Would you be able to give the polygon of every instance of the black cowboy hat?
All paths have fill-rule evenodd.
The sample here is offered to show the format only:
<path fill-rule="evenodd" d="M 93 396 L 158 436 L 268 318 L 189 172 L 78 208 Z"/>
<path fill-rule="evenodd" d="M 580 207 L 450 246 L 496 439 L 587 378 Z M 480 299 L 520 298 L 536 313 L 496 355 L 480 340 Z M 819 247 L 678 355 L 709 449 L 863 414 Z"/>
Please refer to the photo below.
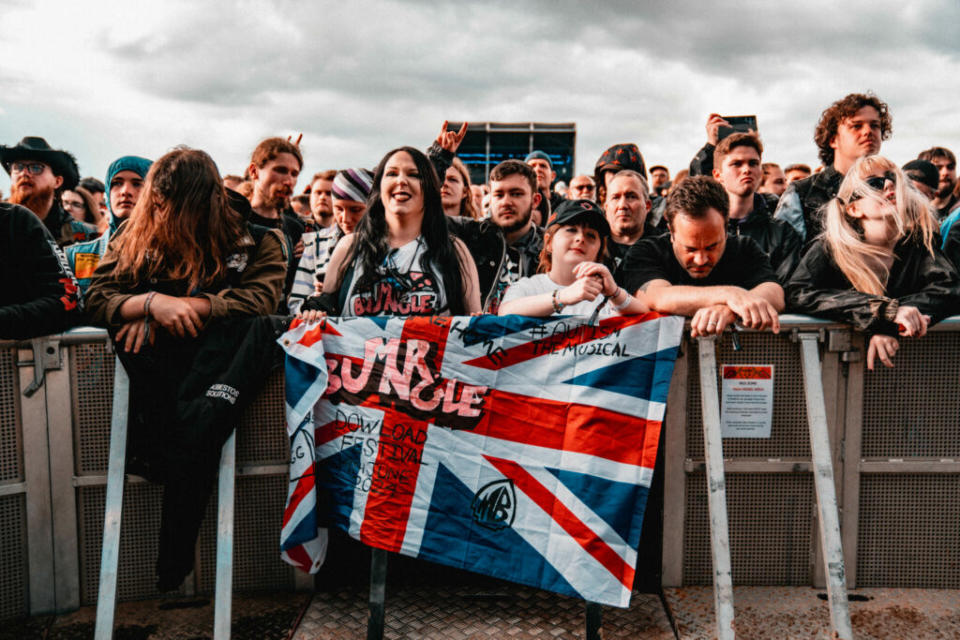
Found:
<path fill-rule="evenodd" d="M 55 175 L 61 176 L 63 180 L 62 189 L 73 189 L 79 181 L 79 170 L 76 160 L 73 155 L 66 151 L 52 149 L 43 137 L 27 136 L 14 146 L 6 146 L 0 145 L 0 163 L 9 175 L 11 171 L 11 164 L 16 161 L 25 160 L 35 160 L 49 165 Z"/>

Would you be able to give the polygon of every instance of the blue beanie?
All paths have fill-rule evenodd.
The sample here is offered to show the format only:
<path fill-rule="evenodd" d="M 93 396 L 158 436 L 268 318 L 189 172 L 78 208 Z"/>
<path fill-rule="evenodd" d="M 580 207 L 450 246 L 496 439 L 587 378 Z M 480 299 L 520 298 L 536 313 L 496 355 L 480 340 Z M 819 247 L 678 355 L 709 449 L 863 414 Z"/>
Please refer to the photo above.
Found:
<path fill-rule="evenodd" d="M 144 179 L 153 161 L 141 157 L 133 155 L 120 157 L 110 164 L 107 171 L 105 183 L 106 190 L 105 197 L 106 204 L 110 213 L 110 225 L 111 233 L 115 231 L 118 226 L 120 221 L 115 218 L 109 201 L 110 185 L 114 176 L 121 171 L 132 171 Z"/>
<path fill-rule="evenodd" d="M 534 150 L 528 154 L 525 158 L 524 162 L 528 162 L 533 159 L 540 159 L 544 160 L 548 162 L 552 169 L 552 161 L 548 154 L 542 151 L 538 150 Z"/>

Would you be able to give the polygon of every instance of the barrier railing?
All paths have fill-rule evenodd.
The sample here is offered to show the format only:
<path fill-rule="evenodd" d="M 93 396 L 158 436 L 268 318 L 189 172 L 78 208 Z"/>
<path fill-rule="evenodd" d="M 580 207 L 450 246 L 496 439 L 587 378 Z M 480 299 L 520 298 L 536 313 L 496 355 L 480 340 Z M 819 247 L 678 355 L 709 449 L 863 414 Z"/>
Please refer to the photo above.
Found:
<path fill-rule="evenodd" d="M 732 584 L 807 585 L 828 588 L 830 550 L 821 539 L 813 456 L 798 335 L 812 333 L 808 348 L 819 352 L 823 403 L 847 583 L 850 588 L 870 586 L 959 588 L 960 580 L 960 429 L 956 428 L 960 407 L 960 317 L 944 321 L 921 340 L 904 339 L 892 369 L 865 370 L 863 336 L 843 326 L 785 315 L 781 334 L 740 333 L 738 351 L 727 334 L 716 341 L 716 364 L 773 364 L 775 370 L 773 424 L 769 438 L 723 440 L 723 454 Z M 34 343 L 0 342 L 0 573 L 0 618 L 72 608 L 97 601 L 112 402 L 114 359 L 102 330 L 80 330 Z M 247 413 L 237 433 L 237 478 L 234 589 L 290 589 L 313 584 L 310 577 L 295 573 L 280 561 L 277 542 L 287 483 L 288 442 L 284 428 L 282 378 L 277 376 Z M 699 362 L 689 339 L 675 369 L 665 421 L 665 487 L 663 585 L 710 584 L 713 578 Z M 155 534 L 159 524 L 159 492 L 146 482 L 127 481 L 116 597 L 118 601 L 154 597 Z M 195 575 L 183 592 L 213 593 L 217 518 L 212 505 L 202 529 Z M 36 380 L 39 366 L 42 382 L 30 397 L 23 392 Z"/>

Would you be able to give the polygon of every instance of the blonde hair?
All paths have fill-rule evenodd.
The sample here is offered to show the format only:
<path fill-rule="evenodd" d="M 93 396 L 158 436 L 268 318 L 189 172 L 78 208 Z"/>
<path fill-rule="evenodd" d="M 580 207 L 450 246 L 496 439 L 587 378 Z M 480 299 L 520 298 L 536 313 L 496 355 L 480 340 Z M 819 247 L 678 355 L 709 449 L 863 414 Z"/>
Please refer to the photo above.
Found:
<path fill-rule="evenodd" d="M 856 290 L 870 295 L 884 295 L 889 274 L 888 262 L 893 256 L 893 250 L 865 242 L 860 221 L 847 213 L 850 203 L 859 198 L 871 198 L 883 204 L 889 204 L 878 191 L 871 188 L 865 181 L 869 176 L 891 172 L 896 176 L 896 202 L 890 222 L 896 230 L 896 241 L 906 238 L 919 242 L 932 254 L 934 233 L 937 225 L 930 205 L 894 163 L 882 156 L 868 156 L 859 159 L 848 171 L 835 198 L 826 204 L 823 237 L 831 257 Z"/>

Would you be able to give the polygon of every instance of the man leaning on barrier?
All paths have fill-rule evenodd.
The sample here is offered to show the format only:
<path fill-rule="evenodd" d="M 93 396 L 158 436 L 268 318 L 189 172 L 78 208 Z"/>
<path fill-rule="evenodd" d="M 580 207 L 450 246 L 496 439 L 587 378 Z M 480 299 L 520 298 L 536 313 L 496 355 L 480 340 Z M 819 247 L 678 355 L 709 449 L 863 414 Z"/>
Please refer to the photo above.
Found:
<path fill-rule="evenodd" d="M 736 322 L 752 329 L 779 331 L 779 313 L 784 307 L 784 294 L 767 256 L 753 239 L 728 235 L 726 231 L 729 203 L 725 189 L 717 182 L 705 175 L 686 179 L 668 194 L 665 212 L 669 233 L 656 238 L 643 238 L 629 250 L 619 271 L 620 284 L 629 291 L 643 291 L 652 310 L 664 313 L 691 316 L 691 336 L 720 334 L 726 327 Z"/>

